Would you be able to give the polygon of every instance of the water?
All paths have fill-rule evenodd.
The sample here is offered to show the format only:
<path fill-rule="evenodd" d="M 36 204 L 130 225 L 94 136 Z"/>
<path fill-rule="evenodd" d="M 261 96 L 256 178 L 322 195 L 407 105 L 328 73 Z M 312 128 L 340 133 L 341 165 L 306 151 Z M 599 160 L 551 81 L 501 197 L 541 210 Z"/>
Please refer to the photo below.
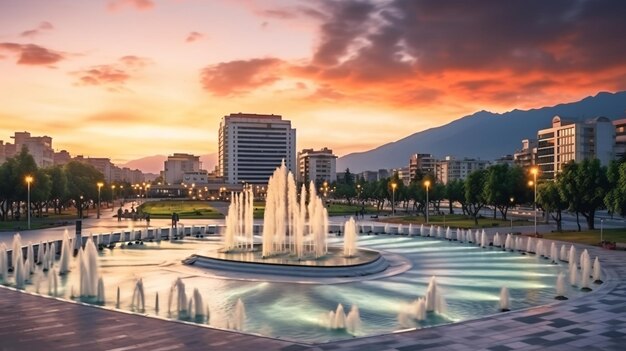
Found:
<path fill-rule="evenodd" d="M 344 227 L 344 248 L 343 253 L 345 257 L 349 257 L 354 256 L 357 252 L 357 245 L 358 235 L 356 227 L 356 222 L 352 216 L 348 221 L 345 222 Z"/>
<path fill-rule="evenodd" d="M 107 284 L 101 284 L 106 307 L 133 310 L 132 296 L 139 278 L 141 278 L 145 296 L 156 303 L 144 304 L 145 314 L 194 321 L 199 308 L 192 305 L 193 311 L 189 311 L 189 298 L 196 289 L 202 294 L 205 314 L 201 322 L 223 328 L 228 327 L 235 314 L 238 300 L 246 301 L 244 331 L 287 339 L 314 342 L 352 338 L 354 334 L 346 329 L 330 330 L 320 324 L 319 316 L 335 310 L 340 303 L 344 307 L 357 305 L 361 325 L 356 335 L 361 336 L 392 332 L 408 327 L 420 328 L 496 314 L 501 286 L 508 286 L 514 310 L 553 302 L 557 274 L 567 271 L 567 264 L 554 264 L 534 256 L 522 256 L 490 247 L 485 248 L 423 237 L 361 235 L 358 239 L 360 247 L 387 251 L 402 255 L 413 263 L 413 268 L 402 274 L 385 278 L 338 284 L 304 284 L 271 282 L 262 277 L 257 281 L 220 279 L 196 268 L 182 265 L 179 261 L 193 253 L 220 249 L 221 243 L 217 240 L 188 238 L 172 243 L 167 241 L 98 252 L 99 274 Z M 25 285 L 27 290 L 35 292 L 37 280 L 41 280 L 43 291 L 68 299 L 73 286 L 80 287 L 79 258 L 69 256 L 68 272 L 54 283 L 58 275 L 52 268 L 47 273 L 38 267 Z M 399 314 L 415 301 L 428 296 L 429 285 L 436 285 L 435 292 L 445 296 L 439 304 L 440 313 L 418 311 L 420 303 L 416 303 L 408 326 L 399 322 Z M 157 310 L 156 295 L 167 296 L 167 315 Z M 579 289 L 567 286 L 566 295 L 571 298 L 581 294 Z M 342 248 L 343 238 L 331 237 L 328 244 Z M 426 301 L 422 300 L 422 310 L 426 311 Z M 432 276 L 437 276 L 435 284 L 431 284 Z"/>
<path fill-rule="evenodd" d="M 500 311 L 509 311 L 510 309 L 510 294 L 508 288 L 505 286 L 501 288 L 499 302 L 499 307 Z"/>

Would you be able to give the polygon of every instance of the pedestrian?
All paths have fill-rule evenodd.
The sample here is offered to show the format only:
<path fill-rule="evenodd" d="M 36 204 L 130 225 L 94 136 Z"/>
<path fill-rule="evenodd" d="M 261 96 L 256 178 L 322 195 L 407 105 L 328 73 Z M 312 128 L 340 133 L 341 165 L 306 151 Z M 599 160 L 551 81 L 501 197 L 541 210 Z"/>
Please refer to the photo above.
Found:
<path fill-rule="evenodd" d="M 121 207 L 120 207 L 117 212 L 117 218 L 118 222 L 121 222 L 122 214 L 123 216 L 123 211 Z"/>
<path fill-rule="evenodd" d="M 150 214 L 148 213 L 145 214 L 146 225 L 149 227 L 150 223 Z"/>
<path fill-rule="evenodd" d="M 174 212 L 173 211 L 171 218 L 171 226 L 172 228 L 176 228 L 177 227 L 176 220 L 177 214 Z"/>

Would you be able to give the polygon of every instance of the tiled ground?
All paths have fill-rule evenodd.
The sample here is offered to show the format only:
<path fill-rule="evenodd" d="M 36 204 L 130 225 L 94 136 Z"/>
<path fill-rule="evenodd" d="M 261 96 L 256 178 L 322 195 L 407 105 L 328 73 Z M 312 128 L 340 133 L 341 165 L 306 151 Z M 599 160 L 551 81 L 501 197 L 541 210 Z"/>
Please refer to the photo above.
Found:
<path fill-rule="evenodd" d="M 592 258 L 599 255 L 604 268 L 605 282 L 585 297 L 521 311 L 514 311 L 472 321 L 422 330 L 315 345 L 308 345 L 240 334 L 101 309 L 30 295 L 4 288 L 0 289 L 0 350 L 117 350 L 275 350 L 291 351 L 310 350 L 354 350 L 358 351 L 381 350 L 491 350 L 495 351 L 518 350 L 626 350 L 626 252 L 609 251 L 587 247 Z"/>

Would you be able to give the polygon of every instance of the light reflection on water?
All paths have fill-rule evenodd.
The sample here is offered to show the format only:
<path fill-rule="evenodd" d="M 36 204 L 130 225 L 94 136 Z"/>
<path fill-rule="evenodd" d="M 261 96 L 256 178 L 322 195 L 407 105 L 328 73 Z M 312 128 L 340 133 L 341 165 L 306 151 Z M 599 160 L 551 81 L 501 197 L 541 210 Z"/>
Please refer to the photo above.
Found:
<path fill-rule="evenodd" d="M 430 277 L 435 275 L 448 303 L 448 314 L 444 317 L 432 315 L 417 325 L 420 327 L 476 318 L 497 313 L 498 296 L 502 286 L 508 286 L 511 296 L 511 306 L 514 310 L 553 302 L 555 284 L 558 273 L 567 270 L 567 265 L 555 265 L 532 255 L 525 256 L 492 248 L 483 249 L 476 246 L 428 238 L 391 236 L 362 236 L 361 247 L 388 251 L 401 254 L 413 262 L 413 267 L 403 274 L 374 280 L 326 285 L 247 281 L 216 278 L 200 270 L 182 269 L 182 260 L 194 253 L 219 249 L 219 243 L 214 240 L 189 239 L 181 243 L 161 242 L 110 250 L 106 249 L 100 253 L 100 273 L 104 278 L 106 306 L 114 308 L 117 286 L 121 292 L 121 309 L 131 310 L 131 299 L 136 280 L 142 277 L 146 294 L 146 314 L 156 315 L 155 300 L 158 291 L 160 303 L 159 316 L 177 318 L 176 312 L 168 313 L 167 302 L 171 284 L 180 276 L 186 285 L 187 296 L 191 296 L 193 289 L 198 287 L 210 309 L 210 325 L 225 328 L 238 298 L 242 299 L 246 305 L 247 319 L 244 331 L 288 339 L 315 342 L 351 338 L 347 333 L 328 330 L 319 324 L 319 317 L 342 303 L 347 312 L 353 303 L 359 306 L 364 326 L 359 335 L 387 333 L 403 328 L 397 323 L 397 315 L 404 305 L 425 294 Z M 73 258 L 70 274 L 60 278 L 59 297 L 69 298 L 72 290 L 79 292 L 79 278 L 76 263 Z M 35 291 L 38 284 L 40 293 L 48 294 L 47 274 L 38 269 L 26 290 Z M 577 289 L 568 287 L 568 297 L 572 298 L 580 294 Z"/>

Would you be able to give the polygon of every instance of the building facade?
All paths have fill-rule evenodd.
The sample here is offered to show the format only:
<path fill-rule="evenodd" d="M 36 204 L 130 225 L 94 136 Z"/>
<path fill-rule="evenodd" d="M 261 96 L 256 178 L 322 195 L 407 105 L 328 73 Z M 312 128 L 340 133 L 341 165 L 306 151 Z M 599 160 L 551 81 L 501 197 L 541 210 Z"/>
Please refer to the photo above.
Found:
<path fill-rule="evenodd" d="M 326 181 L 330 183 L 336 181 L 337 177 L 336 170 L 336 162 L 337 156 L 333 154 L 332 150 L 325 147 L 320 150 L 309 149 L 305 149 L 298 153 L 298 166 L 297 181 L 301 183 L 308 183 L 312 181 L 318 184 Z"/>
<path fill-rule="evenodd" d="M 537 162 L 542 178 L 547 179 L 553 179 L 562 169 L 563 165 L 570 161 L 580 162 L 585 159 L 598 159 L 602 165 L 606 165 L 614 158 L 615 135 L 615 126 L 607 117 L 597 117 L 583 122 L 565 119 L 555 115 L 552 121 L 552 127 L 538 131 L 537 156 Z"/>
<path fill-rule="evenodd" d="M 292 128 L 290 120 L 283 120 L 280 115 L 268 115 L 236 113 L 223 117 L 219 127 L 218 162 L 218 175 L 223 178 L 226 183 L 231 184 L 245 183 L 254 184 L 266 184 L 274 171 L 284 161 L 290 171 L 297 173 L 296 153 L 295 149 L 296 143 L 296 130 Z"/>
<path fill-rule="evenodd" d="M 436 177 L 438 182 L 445 184 L 451 181 L 458 180 L 465 180 L 469 174 L 477 170 L 485 169 L 489 166 L 489 162 L 484 160 L 465 158 L 461 160 L 458 160 L 451 156 L 447 156 L 442 160 L 438 161 L 436 164 Z"/>
<path fill-rule="evenodd" d="M 615 158 L 619 160 L 624 160 L 626 157 L 626 118 L 613 121 L 615 128 L 615 148 L 614 150 Z"/>
<path fill-rule="evenodd" d="M 7 158 L 13 157 L 20 152 L 23 147 L 27 148 L 28 152 L 33 158 L 36 164 L 40 168 L 44 168 L 54 166 L 54 152 L 52 148 L 52 137 L 44 136 L 37 137 L 33 136 L 28 132 L 15 132 L 11 138 L 14 139 L 14 144 L 0 142 L 0 163 L 4 162 Z"/>
<path fill-rule="evenodd" d="M 415 179 L 418 170 L 424 173 L 428 173 L 434 175 L 436 171 L 436 167 L 437 159 L 433 158 L 431 154 L 413 154 L 409 160 L 409 176 L 410 180 Z"/>
<path fill-rule="evenodd" d="M 200 161 L 200 157 L 189 154 L 179 153 L 175 153 L 168 157 L 164 164 L 163 180 L 165 184 L 181 184 L 184 180 L 184 174 L 187 172 L 199 172 L 201 167 Z"/>
<path fill-rule="evenodd" d="M 522 148 L 514 153 L 513 157 L 514 159 L 514 164 L 519 166 L 525 168 L 531 167 L 535 165 L 537 161 L 537 139 L 523 139 L 522 142 Z"/>

